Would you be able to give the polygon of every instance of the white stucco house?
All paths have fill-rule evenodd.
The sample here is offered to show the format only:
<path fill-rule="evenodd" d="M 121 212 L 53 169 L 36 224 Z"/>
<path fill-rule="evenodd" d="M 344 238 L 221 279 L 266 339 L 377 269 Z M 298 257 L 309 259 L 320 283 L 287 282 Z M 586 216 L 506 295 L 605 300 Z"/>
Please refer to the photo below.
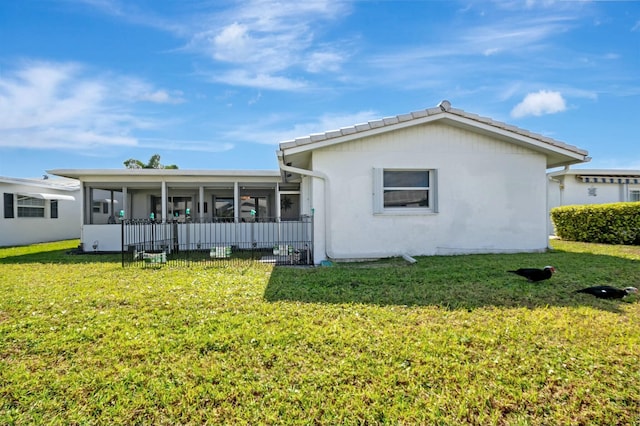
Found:
<path fill-rule="evenodd" d="M 604 204 L 608 203 L 640 201 L 640 170 L 606 169 L 582 169 L 566 167 L 561 170 L 548 172 L 548 204 L 550 210 L 555 207 L 569 205 Z M 551 221 L 549 224 L 550 234 L 555 232 Z"/>
<path fill-rule="evenodd" d="M 80 210 L 81 202 L 79 181 L 71 179 L 58 178 L 32 179 L 0 177 L 0 192 L 2 196 L 0 200 L 0 246 L 11 246 L 78 238 L 80 237 Z"/>
<path fill-rule="evenodd" d="M 246 219 L 279 223 L 299 217 L 312 217 L 313 262 L 317 264 L 324 260 L 358 260 L 407 255 L 532 252 L 548 248 L 547 170 L 588 161 L 587 151 L 544 136 L 451 107 L 449 101 L 442 101 L 437 107 L 373 121 L 280 143 L 277 154 L 280 170 L 270 171 L 114 170 L 49 170 L 51 174 L 78 179 L 81 183 L 83 242 L 100 241 L 100 247 L 121 248 L 116 229 L 98 215 L 97 200 L 113 200 L 106 212 L 122 211 L 124 219 L 153 218 L 187 224 L 226 221 L 237 229 L 245 225 Z"/>
<path fill-rule="evenodd" d="M 604 169 L 575 169 L 566 167 L 565 169 L 548 173 L 549 181 L 549 201 L 550 207 L 569 205 L 596 204 L 622 202 L 640 201 L 640 170 Z"/>

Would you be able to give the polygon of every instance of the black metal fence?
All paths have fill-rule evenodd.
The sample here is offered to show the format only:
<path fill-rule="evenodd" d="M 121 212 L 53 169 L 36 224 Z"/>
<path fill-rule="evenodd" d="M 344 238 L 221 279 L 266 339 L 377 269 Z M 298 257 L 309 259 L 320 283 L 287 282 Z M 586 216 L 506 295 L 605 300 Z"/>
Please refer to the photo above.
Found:
<path fill-rule="evenodd" d="M 167 264 L 192 264 L 241 262 L 250 260 L 281 265 L 313 265 L 313 216 L 305 216 L 296 221 L 280 221 L 262 218 L 258 221 L 242 222 L 195 222 L 187 221 L 159 222 L 147 220 L 122 220 L 122 265 L 159 266 Z"/>

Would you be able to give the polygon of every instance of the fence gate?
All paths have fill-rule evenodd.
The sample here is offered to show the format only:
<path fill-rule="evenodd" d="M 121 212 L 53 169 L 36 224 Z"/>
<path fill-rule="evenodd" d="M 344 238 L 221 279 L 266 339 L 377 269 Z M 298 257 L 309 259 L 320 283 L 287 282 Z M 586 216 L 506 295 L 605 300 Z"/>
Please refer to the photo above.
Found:
<path fill-rule="evenodd" d="M 279 221 L 262 218 L 258 221 L 244 222 L 202 222 L 182 221 L 122 220 L 122 265 L 160 266 L 167 263 L 178 264 L 236 262 L 251 260 L 279 265 L 313 265 L 313 216 L 305 216 L 296 221 Z"/>

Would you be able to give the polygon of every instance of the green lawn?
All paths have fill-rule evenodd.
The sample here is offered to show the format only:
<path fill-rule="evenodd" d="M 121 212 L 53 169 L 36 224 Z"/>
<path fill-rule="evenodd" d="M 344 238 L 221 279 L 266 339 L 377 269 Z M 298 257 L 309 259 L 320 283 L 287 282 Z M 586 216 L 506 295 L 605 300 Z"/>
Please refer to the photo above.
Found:
<path fill-rule="evenodd" d="M 605 301 L 572 292 L 582 287 L 599 284 L 640 287 L 640 248 L 553 241 L 553 252 L 534 254 L 421 257 L 412 265 L 397 259 L 364 264 L 346 264 L 310 269 L 277 267 L 261 264 L 149 268 L 121 267 L 119 256 L 67 254 L 79 241 L 0 249 L 0 424 L 312 424 L 571 425 L 640 425 L 640 304 L 636 295 L 620 301 Z M 550 263 L 559 270 L 550 281 L 534 284 L 504 271 L 521 267 L 541 267 Z"/>

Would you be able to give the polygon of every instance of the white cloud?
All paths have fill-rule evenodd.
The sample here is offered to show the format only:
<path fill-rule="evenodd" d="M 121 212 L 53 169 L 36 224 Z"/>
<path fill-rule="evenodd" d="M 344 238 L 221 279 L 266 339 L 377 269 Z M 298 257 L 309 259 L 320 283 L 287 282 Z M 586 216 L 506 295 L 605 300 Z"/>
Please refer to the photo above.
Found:
<path fill-rule="evenodd" d="M 296 91 L 306 89 L 307 83 L 305 82 L 266 73 L 255 73 L 240 69 L 230 71 L 211 75 L 211 80 L 231 85 L 258 88 L 265 88 L 275 90 Z"/>
<path fill-rule="evenodd" d="M 160 147 L 164 150 L 186 151 L 207 152 L 217 153 L 232 150 L 235 146 L 231 143 L 224 142 L 206 141 L 183 140 L 163 139 L 141 139 L 138 145 L 139 148 L 151 148 L 156 149 Z"/>
<path fill-rule="evenodd" d="M 340 114 L 326 114 L 320 117 L 316 120 L 298 123 L 289 127 L 281 126 L 283 121 L 292 122 L 292 117 L 268 117 L 260 122 L 248 124 L 243 126 L 238 126 L 233 130 L 225 134 L 226 139 L 233 140 L 240 142 L 251 142 L 265 144 L 277 144 L 284 141 L 306 136 L 316 133 L 321 133 L 371 121 L 380 118 L 380 115 L 374 111 L 367 110 L 354 113 Z"/>
<path fill-rule="evenodd" d="M 165 104 L 174 104 L 183 103 L 182 92 L 177 91 L 172 94 L 164 90 L 156 90 L 140 94 L 140 99 L 154 103 Z"/>
<path fill-rule="evenodd" d="M 339 71 L 344 60 L 343 56 L 341 54 L 334 52 L 312 52 L 307 59 L 306 64 L 306 71 L 313 73 L 317 73 L 329 71 L 330 72 L 337 72 Z"/>
<path fill-rule="evenodd" d="M 254 43 L 247 34 L 248 30 L 247 26 L 235 22 L 225 28 L 213 38 L 214 56 L 217 60 L 233 62 L 242 62 L 250 60 L 253 52 L 247 50 L 253 48 L 252 43 Z"/>
<path fill-rule="evenodd" d="M 511 116 L 515 118 L 521 118 L 527 116 L 538 116 L 558 113 L 566 110 L 566 103 L 560 92 L 542 90 L 535 93 L 530 93 L 526 95 L 522 102 L 515 106 L 511 112 Z"/>
<path fill-rule="evenodd" d="M 182 99 L 139 80 L 124 76 L 107 75 L 103 76 L 89 75 L 88 71 L 78 64 L 70 63 L 32 62 L 4 74 L 0 78 L 0 146 L 9 147 L 87 150 L 111 146 L 135 146 L 138 140 L 131 134 L 136 130 L 152 128 L 158 124 L 130 110 L 132 105 L 141 100 L 158 103 L 174 103 Z"/>
<path fill-rule="evenodd" d="M 227 64 L 230 68 L 226 74 L 215 80 L 231 85 L 262 88 L 274 90 L 298 90 L 301 86 L 299 78 L 283 77 L 301 69 L 311 73 L 324 72 L 336 72 L 340 69 L 339 65 L 346 55 L 340 52 L 336 45 L 324 44 L 320 47 L 316 46 L 318 39 L 318 29 L 322 28 L 321 23 L 342 16 L 347 9 L 345 0 L 311 0 L 302 2 L 266 0 L 250 0 L 237 3 L 237 7 L 216 13 L 201 22 L 199 29 L 193 32 L 188 45 L 189 49 L 205 54 L 215 60 Z"/>

